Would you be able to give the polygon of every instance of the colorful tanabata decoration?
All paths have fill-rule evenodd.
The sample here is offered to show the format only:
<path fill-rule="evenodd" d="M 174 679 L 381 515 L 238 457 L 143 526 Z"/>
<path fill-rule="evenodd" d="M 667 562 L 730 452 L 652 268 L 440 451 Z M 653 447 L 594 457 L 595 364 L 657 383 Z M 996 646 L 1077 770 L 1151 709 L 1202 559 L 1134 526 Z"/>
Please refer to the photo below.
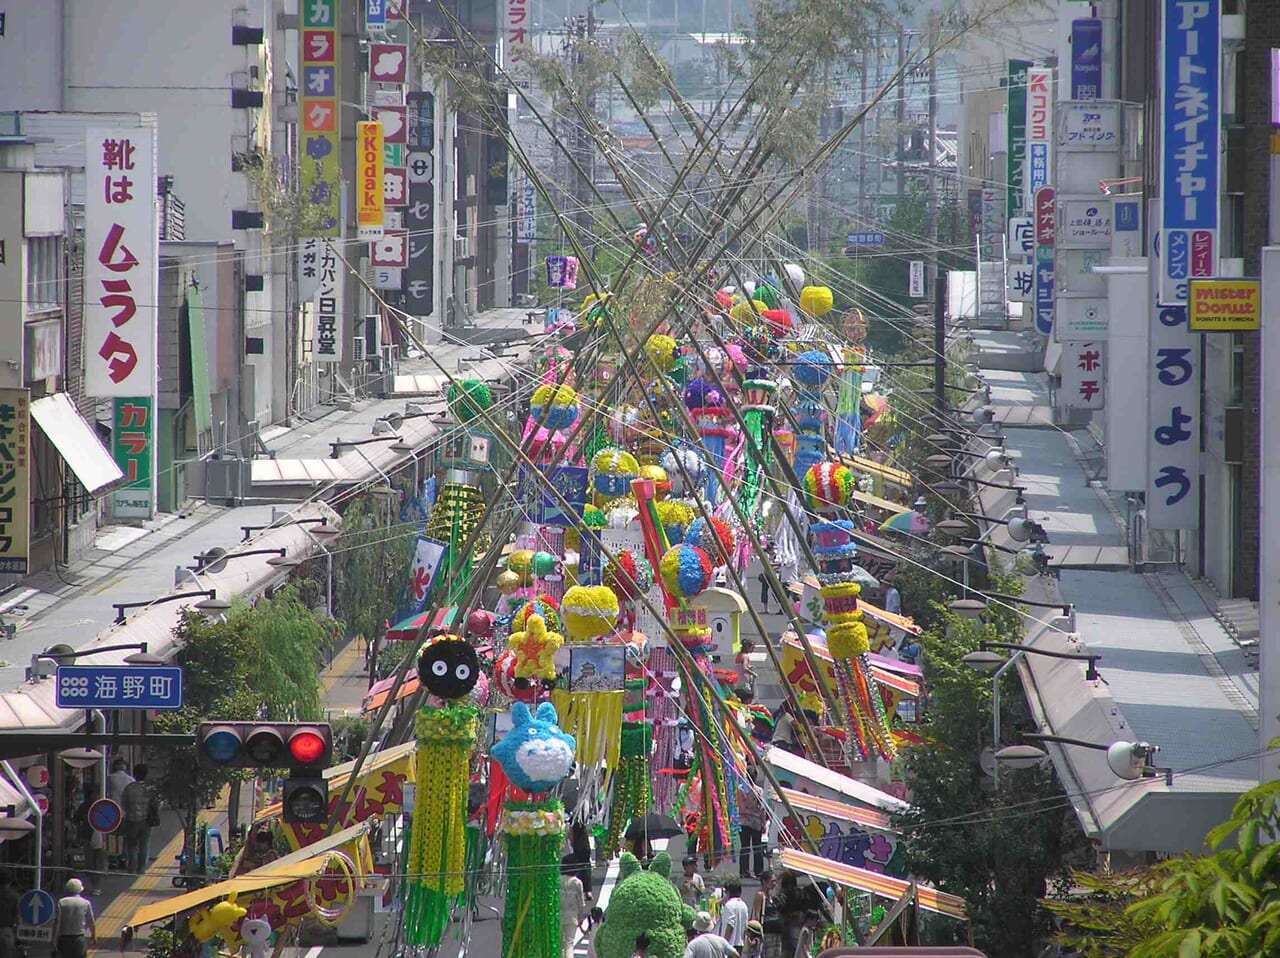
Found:
<path fill-rule="evenodd" d="M 475 649 L 461 637 L 454 635 L 445 635 L 427 642 L 418 654 L 417 671 L 421 685 L 431 694 L 446 700 L 460 699 L 466 696 L 476 687 L 480 674 L 479 658 Z"/>
<path fill-rule="evenodd" d="M 512 707 L 513 729 L 491 749 L 491 754 L 501 765 L 508 778 L 519 788 L 532 793 L 546 792 L 557 785 L 572 771 L 576 744 L 574 738 L 561 730 L 556 723 L 558 718 L 554 706 L 547 702 L 542 703 L 535 713 L 531 713 L 525 704 L 517 702 Z"/>
<path fill-rule="evenodd" d="M 684 929 L 685 907 L 675 886 L 671 881 L 671 860 L 665 851 L 655 855 L 647 871 L 629 851 L 621 856 L 619 879 L 610 896 L 604 922 L 596 933 L 594 941 L 595 949 L 600 958 L 629 958 L 634 953 L 636 937 L 643 931 L 649 938 L 648 958 L 682 958 L 687 942 Z"/>
<path fill-rule="evenodd" d="M 513 633 L 508 639 L 508 651 L 514 652 L 514 679 L 527 681 L 538 680 L 544 683 L 554 683 L 557 673 L 553 655 L 563 644 L 563 635 L 548 630 L 546 621 L 540 615 L 531 614 L 526 619 L 523 630 Z"/>
<path fill-rule="evenodd" d="M 561 610 L 567 634 L 571 641 L 582 642 L 601 637 L 612 631 L 617 623 L 620 609 L 618 597 L 613 590 L 605 586 L 594 586 L 579 585 L 568 588 L 561 602 Z"/>

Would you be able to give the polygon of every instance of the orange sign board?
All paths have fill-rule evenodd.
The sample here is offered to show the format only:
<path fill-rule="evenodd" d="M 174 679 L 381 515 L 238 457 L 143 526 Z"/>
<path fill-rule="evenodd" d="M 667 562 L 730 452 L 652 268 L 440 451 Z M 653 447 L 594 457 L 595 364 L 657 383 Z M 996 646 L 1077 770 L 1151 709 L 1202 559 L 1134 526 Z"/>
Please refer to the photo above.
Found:
<path fill-rule="evenodd" d="M 1259 330 L 1261 325 L 1261 298 L 1260 281 L 1256 279 L 1190 279 L 1188 298 L 1189 329 L 1194 332 L 1226 332 Z"/>
<path fill-rule="evenodd" d="M 358 236 L 362 239 L 376 239 L 384 235 L 384 136 L 382 122 L 358 122 L 357 127 L 357 214 Z"/>

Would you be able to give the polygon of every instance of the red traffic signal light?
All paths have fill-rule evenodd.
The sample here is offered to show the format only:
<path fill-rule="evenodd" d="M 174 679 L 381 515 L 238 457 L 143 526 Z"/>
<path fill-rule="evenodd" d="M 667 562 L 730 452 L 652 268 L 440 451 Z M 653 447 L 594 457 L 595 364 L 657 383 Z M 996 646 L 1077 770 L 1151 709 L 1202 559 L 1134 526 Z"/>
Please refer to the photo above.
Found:
<path fill-rule="evenodd" d="M 317 770 L 328 766 L 332 760 L 332 730 L 328 723 L 266 722 L 235 722 L 204 722 L 196 728 L 195 737 L 199 759 L 202 763 L 227 768 L 269 768 Z"/>

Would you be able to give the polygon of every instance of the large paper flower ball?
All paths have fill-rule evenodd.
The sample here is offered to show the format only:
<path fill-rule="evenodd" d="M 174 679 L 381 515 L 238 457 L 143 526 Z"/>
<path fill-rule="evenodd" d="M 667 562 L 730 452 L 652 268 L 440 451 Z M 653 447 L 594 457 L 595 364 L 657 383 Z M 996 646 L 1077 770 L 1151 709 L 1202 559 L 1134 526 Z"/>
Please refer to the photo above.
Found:
<path fill-rule="evenodd" d="M 688 409 L 693 410 L 704 408 L 718 408 L 724 406 L 724 399 L 719 387 L 712 381 L 699 376 L 689 381 L 685 387 L 683 397 L 684 404 Z"/>
<path fill-rule="evenodd" d="M 651 564 L 645 557 L 624 549 L 619 551 L 605 565 L 601 579 L 620 599 L 633 600 L 649 591 L 654 581 L 654 572 Z"/>
<path fill-rule="evenodd" d="M 710 519 L 700 516 L 691 522 L 685 534 L 685 542 L 698 547 L 709 556 L 716 565 L 727 564 L 735 546 L 734 533 L 726 523 L 713 515 Z"/>
<path fill-rule="evenodd" d="M 509 569 L 502 572 L 496 577 L 495 584 L 501 594 L 505 596 L 513 595 L 521 586 L 521 576 L 515 571 Z"/>
<path fill-rule="evenodd" d="M 530 417 L 540 426 L 550 431 L 566 430 L 577 420 L 579 413 L 579 400 L 577 392 L 570 386 L 545 383 L 535 388 L 530 401 Z"/>
<path fill-rule="evenodd" d="M 528 620 L 532 617 L 539 616 L 544 620 L 548 629 L 555 632 L 562 631 L 562 621 L 557 601 L 549 595 L 541 594 L 527 600 L 516 609 L 510 626 L 512 633 L 526 628 Z"/>
<path fill-rule="evenodd" d="M 607 447 L 597 452 L 592 458 L 590 468 L 593 485 L 598 495 L 611 498 L 625 495 L 631 491 L 631 481 L 639 476 L 639 463 L 631 453 L 617 447 Z"/>
<path fill-rule="evenodd" d="M 661 374 L 666 375 L 675 367 L 678 351 L 676 342 L 673 337 L 665 334 L 655 333 L 646 340 L 645 351 L 651 361 Z"/>
<path fill-rule="evenodd" d="M 835 660 L 844 660 L 858 657 L 869 652 L 869 638 L 867 629 L 860 620 L 832 625 L 827 631 L 827 648 Z"/>
<path fill-rule="evenodd" d="M 538 551 L 532 556 L 531 569 L 534 577 L 543 578 L 553 575 L 562 570 L 561 561 L 554 554 L 544 551 Z"/>
<path fill-rule="evenodd" d="M 665 587 L 671 595 L 682 598 L 692 598 L 703 592 L 710 584 L 713 571 L 713 564 L 706 552 L 696 546 L 688 544 L 681 544 L 672 548 L 662 556 L 659 565 L 659 573 Z"/>
<path fill-rule="evenodd" d="M 687 495 L 704 483 L 706 463 L 698 449 L 689 445 L 677 445 L 664 450 L 659 457 L 659 465 L 667 472 L 671 485 L 671 492 L 675 495 Z M 686 486 L 686 474 L 689 479 Z"/>
<path fill-rule="evenodd" d="M 527 585 L 530 580 L 534 551 L 527 549 L 520 549 L 512 552 L 508 559 L 508 570 L 513 572 L 519 576 L 521 585 Z"/>
<path fill-rule="evenodd" d="M 606 431 L 611 441 L 618 444 L 626 444 L 636 440 L 641 427 L 641 417 L 640 410 L 632 404 L 621 404 L 612 408 L 606 418 Z"/>
<path fill-rule="evenodd" d="M 803 385 L 812 389 L 819 388 L 826 383 L 830 376 L 832 363 L 830 357 L 826 352 L 819 350 L 808 350 L 798 356 L 792 370 L 793 377 Z"/>
<path fill-rule="evenodd" d="M 791 316 L 785 309 L 776 308 L 763 311 L 762 316 L 771 335 L 775 337 L 783 337 L 790 333 L 793 327 Z"/>
<path fill-rule="evenodd" d="M 801 290 L 800 299 L 800 307 L 807 315 L 817 318 L 825 315 L 830 312 L 833 307 L 833 294 L 830 288 L 823 286 L 806 286 Z"/>
<path fill-rule="evenodd" d="M 654 504 L 660 521 L 667 533 L 669 542 L 674 543 L 679 543 L 683 541 L 686 529 L 696 516 L 696 512 L 692 504 L 686 501 L 677 499 L 667 499 Z"/>
<path fill-rule="evenodd" d="M 777 308 L 779 301 L 778 288 L 779 284 L 777 278 L 773 276 L 766 276 L 760 280 L 752 294 L 752 298 L 768 309 Z"/>
<path fill-rule="evenodd" d="M 840 464 L 829 462 L 820 462 L 810 467 L 805 473 L 803 480 L 807 506 L 810 510 L 820 513 L 828 513 L 847 507 L 855 486 L 855 478 L 851 470 Z"/>
<path fill-rule="evenodd" d="M 456 382 L 450 385 L 446 397 L 448 407 L 459 423 L 467 423 L 479 418 L 483 412 L 491 408 L 493 404 L 493 397 L 489 386 L 481 380 L 469 379 Z"/>
<path fill-rule="evenodd" d="M 610 587 L 602 586 L 575 585 L 566 591 L 561 601 L 561 613 L 564 620 L 566 633 L 573 641 L 586 641 L 608 634 L 616 625 L 620 611 L 618 597 Z"/>
<path fill-rule="evenodd" d="M 760 323 L 760 318 L 764 311 L 770 308 L 770 305 L 757 299 L 743 301 L 734 305 L 730 311 L 730 319 L 741 327 L 751 327 Z"/>

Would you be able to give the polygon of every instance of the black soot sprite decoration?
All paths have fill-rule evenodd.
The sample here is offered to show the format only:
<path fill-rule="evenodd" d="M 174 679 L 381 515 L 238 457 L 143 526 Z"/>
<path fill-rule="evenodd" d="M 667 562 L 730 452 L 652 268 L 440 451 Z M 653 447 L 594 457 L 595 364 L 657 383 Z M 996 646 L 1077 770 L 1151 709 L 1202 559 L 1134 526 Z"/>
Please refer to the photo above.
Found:
<path fill-rule="evenodd" d="M 419 654 L 417 665 L 418 674 L 421 684 L 429 693 L 443 699 L 452 700 L 464 698 L 473 690 L 478 680 L 480 666 L 478 656 L 474 648 L 464 640 L 450 636 L 432 642 L 424 647 Z"/>

